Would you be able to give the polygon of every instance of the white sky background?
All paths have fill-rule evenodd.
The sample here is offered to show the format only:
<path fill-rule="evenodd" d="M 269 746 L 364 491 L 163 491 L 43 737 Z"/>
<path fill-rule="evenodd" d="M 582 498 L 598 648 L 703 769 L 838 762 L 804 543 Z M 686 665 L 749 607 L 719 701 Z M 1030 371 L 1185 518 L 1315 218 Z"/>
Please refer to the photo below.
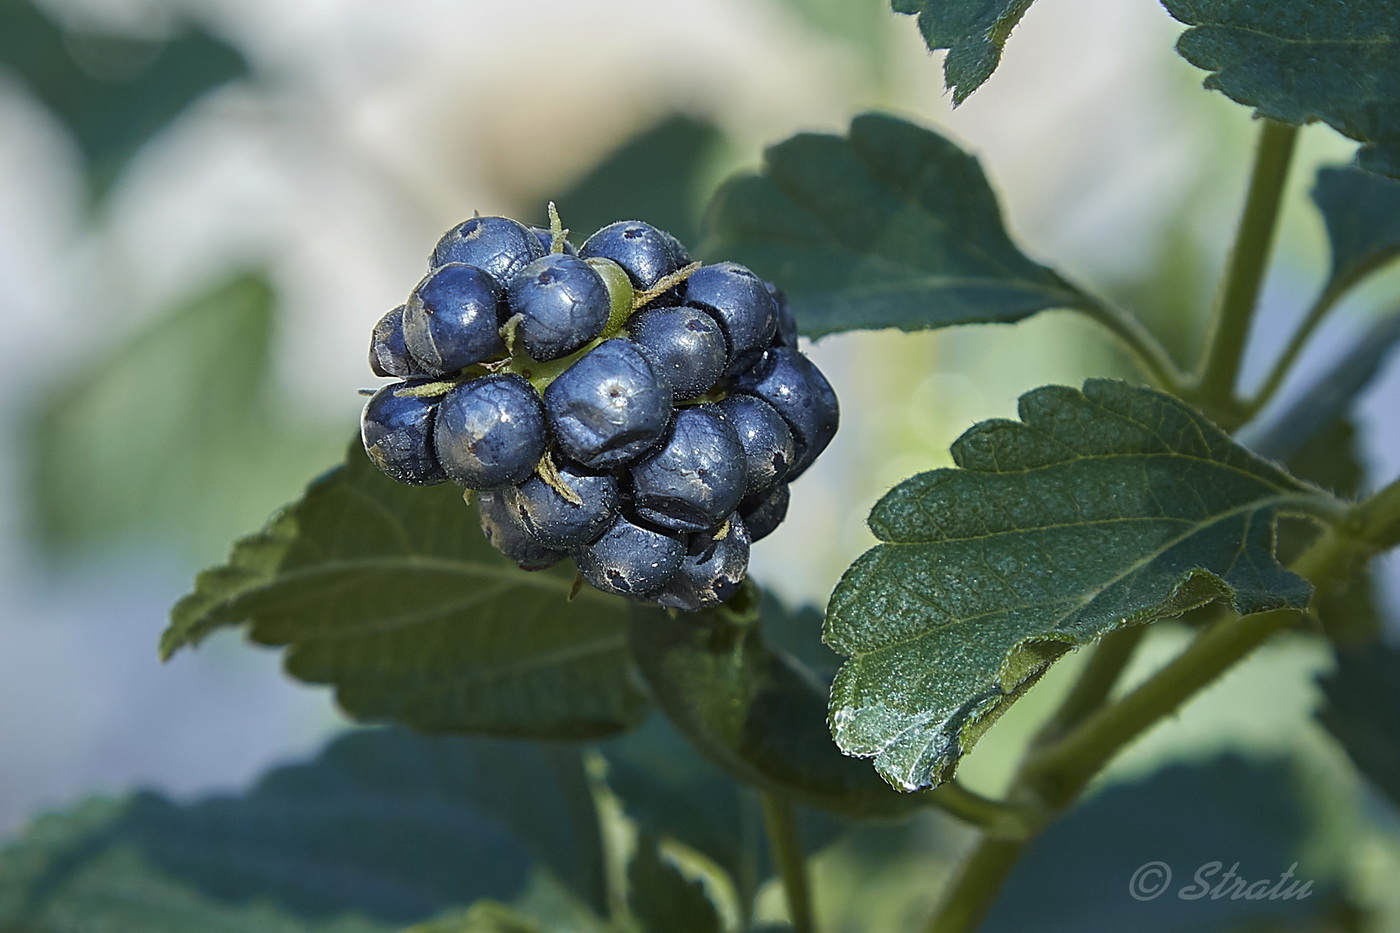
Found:
<path fill-rule="evenodd" d="M 95 229 L 81 226 L 79 165 L 66 138 L 8 77 L 0 80 L 0 323 L 11 339 L 0 378 L 0 433 L 13 438 L 35 395 L 170 302 L 243 263 L 269 260 L 285 299 L 277 378 L 300 403 L 353 425 L 366 379 L 364 349 L 371 324 L 415 283 L 439 233 L 469 213 L 543 208 L 519 202 L 524 193 L 563 187 L 601 155 L 676 107 L 716 120 L 753 165 L 762 146 L 804 129 L 838 131 L 862 108 L 884 106 L 942 128 L 982 157 L 1022 247 L 1082 283 L 1126 276 L 1154 259 L 1161 213 L 1191 193 L 1203 207 L 1192 226 L 1219 263 L 1241 199 L 1253 129 L 1243 109 L 1197 88 L 1201 76 L 1170 50 L 1179 28 L 1150 0 L 1059 0 L 1035 5 L 1011 40 L 1001 70 L 956 113 L 941 85 L 940 59 L 925 52 L 910 17 L 891 17 L 890 87 L 879 90 L 855 51 L 810 29 L 778 0 L 454 0 L 190 0 L 184 7 L 229 37 L 276 86 L 270 95 L 230 87 L 206 99 L 140 157 Z M 126 553 L 54 574 L 40 568 L 22 534 L 22 449 L 10 444 L 0 457 L 0 836 L 13 831 L 26 813 L 89 793 L 149 784 L 181 794 L 239 787 L 272 762 L 307 754 L 337 722 L 325 693 L 282 680 L 275 655 L 223 638 L 160 667 L 153 646 L 188 573 L 168 556 Z M 843 399 L 844 428 L 819 465 L 796 488 L 790 521 L 756 549 L 755 574 L 791 599 L 823 600 L 843 567 L 870 543 L 862 518 L 877 495 L 914 470 L 939 465 L 949 442 L 976 419 L 1013 414 L 1016 395 L 1043 382 L 1075 380 L 1083 365 L 1060 317 L 939 340 L 882 334 L 829 338 L 813 353 Z M 1320 225 L 1295 201 L 1281 250 L 1290 267 L 1270 280 L 1269 311 L 1291 315 L 1322 270 Z M 1294 187 L 1306 191 L 1311 161 L 1348 159 L 1352 147 L 1323 127 L 1306 133 Z M 1388 431 L 1373 453 L 1383 476 L 1400 469 L 1400 437 Z M 160 15 L 167 5 L 92 0 L 107 16 Z M 1368 417 L 1378 423 L 1398 391 L 1393 368 Z"/>

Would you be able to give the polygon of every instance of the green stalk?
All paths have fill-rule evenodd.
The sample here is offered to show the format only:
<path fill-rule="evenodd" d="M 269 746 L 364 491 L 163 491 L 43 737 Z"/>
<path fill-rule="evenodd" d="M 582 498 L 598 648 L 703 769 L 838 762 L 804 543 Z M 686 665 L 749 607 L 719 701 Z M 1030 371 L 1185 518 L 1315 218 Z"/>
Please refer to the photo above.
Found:
<path fill-rule="evenodd" d="M 1202 399 L 1216 408 L 1233 408 L 1239 372 L 1266 264 L 1273 243 L 1285 183 L 1297 135 L 1297 127 L 1265 120 L 1261 130 L 1245 207 L 1240 222 L 1202 366 L 1199 389 Z"/>
<path fill-rule="evenodd" d="M 1311 306 L 1306 316 L 1292 336 L 1289 342 L 1272 367 L 1260 389 L 1249 402 L 1248 409 L 1251 415 L 1262 409 L 1279 389 L 1313 333 L 1342 294 L 1342 290 L 1327 289 L 1323 292 Z"/>
<path fill-rule="evenodd" d="M 794 933 L 814 933 L 815 929 L 805 860 L 792 804 L 787 798 L 766 792 L 761 795 L 765 824 L 772 858 L 779 870 L 787 900 L 789 915 Z"/>
<path fill-rule="evenodd" d="M 1132 355 L 1135 361 L 1156 387 L 1173 394 L 1179 394 L 1186 379 L 1160 342 L 1136 317 L 1117 307 L 1090 297 L 1085 304 L 1078 306 L 1081 311 L 1108 330 Z"/>

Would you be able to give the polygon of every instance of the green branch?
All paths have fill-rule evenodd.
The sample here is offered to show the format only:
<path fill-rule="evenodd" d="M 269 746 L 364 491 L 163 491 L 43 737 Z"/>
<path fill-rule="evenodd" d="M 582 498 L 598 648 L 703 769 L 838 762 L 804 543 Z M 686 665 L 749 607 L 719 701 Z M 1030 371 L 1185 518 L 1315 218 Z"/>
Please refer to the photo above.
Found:
<path fill-rule="evenodd" d="M 1261 387 L 1246 406 L 1251 415 L 1258 412 L 1271 400 L 1283 383 L 1311 336 L 1330 310 L 1344 293 L 1340 290 L 1328 289 L 1322 292 L 1314 302 L 1287 345 L 1271 368 Z"/>
<path fill-rule="evenodd" d="M 1245 207 L 1236 236 L 1200 375 L 1199 392 L 1202 399 L 1216 408 L 1230 408 L 1234 400 L 1239 372 L 1266 264 L 1273 242 L 1285 183 L 1297 134 L 1297 127 L 1265 120 L 1262 127 Z"/>
<path fill-rule="evenodd" d="M 1108 330 L 1132 355 L 1135 361 L 1156 387 L 1172 394 L 1180 394 L 1186 379 L 1155 335 L 1137 318 L 1122 309 L 1090 297 L 1087 302 L 1078 306 L 1079 310 Z"/>
<path fill-rule="evenodd" d="M 790 920 L 794 933 L 814 933 L 815 929 L 805 857 L 796 823 L 795 815 L 791 802 L 784 797 L 764 792 L 761 796 L 766 831 L 773 860 L 779 871 L 786 896 Z"/>

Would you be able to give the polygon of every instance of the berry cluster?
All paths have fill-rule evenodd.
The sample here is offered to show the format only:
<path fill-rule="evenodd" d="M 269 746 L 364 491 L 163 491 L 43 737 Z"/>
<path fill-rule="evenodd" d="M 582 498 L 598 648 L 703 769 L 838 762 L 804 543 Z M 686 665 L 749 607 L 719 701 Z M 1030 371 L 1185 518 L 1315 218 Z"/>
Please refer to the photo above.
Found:
<path fill-rule="evenodd" d="M 448 231 L 433 250 L 428 275 L 374 327 L 369 358 L 375 374 L 400 378 L 372 394 L 361 417 L 364 447 L 378 468 L 399 482 L 426 485 L 450 480 L 476 492 L 482 528 L 494 547 L 525 569 L 542 569 L 570 556 L 584 579 L 599 589 L 680 610 L 695 610 L 727 600 L 745 579 L 751 543 L 771 533 L 787 514 L 790 483 L 812 464 L 838 429 L 838 400 L 818 368 L 798 350 L 795 323 L 782 293 L 737 263 L 693 264 L 684 246 L 670 234 L 642 222 L 626 221 L 604 226 L 575 250 L 551 206 L 552 229 L 530 228 L 505 217 L 474 217 Z"/>

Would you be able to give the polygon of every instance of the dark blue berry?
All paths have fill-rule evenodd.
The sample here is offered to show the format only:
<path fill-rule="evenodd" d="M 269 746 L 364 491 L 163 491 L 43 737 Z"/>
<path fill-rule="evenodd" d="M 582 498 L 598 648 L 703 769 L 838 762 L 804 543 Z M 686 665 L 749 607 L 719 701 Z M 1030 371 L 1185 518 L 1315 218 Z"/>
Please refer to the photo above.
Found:
<path fill-rule="evenodd" d="M 798 332 L 794 314 L 785 294 L 772 283 L 764 282 L 765 286 L 775 303 L 776 313 L 776 329 L 771 345 L 798 348 Z"/>
<path fill-rule="evenodd" d="M 655 227 L 640 221 L 620 221 L 601 228 L 586 240 L 579 250 L 579 255 L 585 259 L 599 257 L 611 259 L 625 270 L 637 288 L 645 290 L 679 268 L 671 237 Z"/>
<path fill-rule="evenodd" d="M 370 366 L 375 375 L 410 378 L 428 375 L 408 351 L 403 334 L 403 316 L 405 307 L 401 305 L 383 316 L 376 324 L 373 330 L 369 353 Z"/>
<path fill-rule="evenodd" d="M 669 247 L 677 269 L 681 268 L 691 263 L 692 259 L 686 247 L 677 238 L 666 230 L 659 231 Z"/>
<path fill-rule="evenodd" d="M 783 482 L 766 493 L 754 498 L 743 500 L 738 511 L 748 531 L 751 542 L 755 542 L 767 536 L 779 526 L 786 516 L 790 500 L 789 486 Z"/>
<path fill-rule="evenodd" d="M 548 249 L 531 229 L 511 219 L 497 216 L 471 218 L 451 229 L 441 238 L 433 252 L 430 262 L 432 269 L 450 263 L 463 263 L 478 267 L 492 276 L 503 285 L 530 262 L 546 253 Z"/>
<path fill-rule="evenodd" d="M 414 289 L 404 310 L 403 327 L 407 349 L 426 371 L 435 375 L 446 375 L 503 353 L 505 349 L 499 334 L 498 306 L 500 291 L 492 277 L 476 267 L 463 264 L 447 264 L 433 271 Z"/>
<path fill-rule="evenodd" d="M 774 407 L 790 425 L 796 442 L 796 458 L 787 480 L 795 480 L 829 444 L 839 425 L 839 405 L 833 389 L 818 368 L 802 353 L 789 347 L 776 347 L 767 351 L 760 362 L 736 381 L 735 391 L 760 397 Z"/>
<path fill-rule="evenodd" d="M 632 597 L 646 597 L 662 588 L 680 567 L 686 546 L 678 534 L 644 527 L 619 515 L 595 542 L 571 552 L 580 573 L 590 584 L 606 592 Z"/>
<path fill-rule="evenodd" d="M 372 462 L 384 473 L 399 482 L 416 485 L 431 485 L 444 482 L 448 478 L 435 455 L 433 443 L 435 414 L 438 404 L 438 399 L 396 395 L 399 390 L 423 385 L 422 380 L 384 385 L 369 399 L 362 413 L 361 428 L 363 445 Z"/>
<path fill-rule="evenodd" d="M 460 385 L 447 394 L 440 404 L 435 425 L 435 446 L 439 462 L 452 480 L 470 489 L 489 489 L 518 484 L 530 476 L 543 455 L 546 443 L 545 419 L 538 395 L 530 384 L 517 375 L 489 375 Z"/>
<path fill-rule="evenodd" d="M 772 341 L 776 330 L 777 310 L 773 299 L 763 281 L 746 268 L 735 263 L 725 262 L 700 268 L 686 280 L 686 303 L 702 308 L 714 315 L 729 343 L 729 360 L 724 374 L 734 376 L 752 367 Z"/>
<path fill-rule="evenodd" d="M 631 338 L 655 359 L 671 381 L 676 402 L 687 401 L 707 393 L 718 380 L 727 362 L 727 343 L 715 320 L 702 310 L 686 307 L 647 309 L 631 319 L 628 328 Z"/>
<path fill-rule="evenodd" d="M 523 483 L 513 497 L 512 503 L 526 532 L 538 543 L 552 548 L 565 549 L 583 546 L 593 541 L 605 530 L 617 513 L 619 490 L 617 478 L 610 474 L 591 473 L 569 464 L 558 465 L 558 480 L 578 497 L 582 504 L 574 504 L 537 474 Z"/>
<path fill-rule="evenodd" d="M 531 232 L 535 234 L 547 254 L 552 252 L 553 240 L 553 235 L 551 231 L 547 229 L 539 227 L 530 227 Z M 562 250 L 563 254 L 574 256 L 577 255 L 577 251 L 573 244 L 566 239 L 563 242 Z"/>
<path fill-rule="evenodd" d="M 539 361 L 554 360 L 578 349 L 601 334 L 608 321 L 611 308 L 610 297 L 602 277 L 582 259 L 564 254 L 551 254 L 531 262 L 510 283 L 508 290 L 509 314 L 520 316 L 515 333 L 531 357 Z"/>
<path fill-rule="evenodd" d="M 639 460 L 631 469 L 633 495 L 637 515 L 653 524 L 682 531 L 698 531 L 718 525 L 739 503 L 744 494 L 745 468 L 744 450 L 734 429 L 714 405 L 702 405 L 679 409 L 668 436 L 658 449 Z"/>
<path fill-rule="evenodd" d="M 529 537 L 511 503 L 514 490 L 509 487 L 499 490 L 484 490 L 476 495 L 481 528 L 489 543 L 505 556 L 526 570 L 540 570 L 551 566 L 563 559 L 568 554 L 541 545 Z"/>
<path fill-rule="evenodd" d="M 576 361 L 547 387 L 543 397 L 551 431 L 563 455 L 587 467 L 601 470 L 627 463 L 657 443 L 663 437 L 671 415 L 672 391 L 664 372 L 633 341 L 619 338 L 603 342 Z"/>
<path fill-rule="evenodd" d="M 731 426 L 735 429 L 744 451 L 745 465 L 745 496 L 760 494 L 785 478 L 792 467 L 795 457 L 795 445 L 791 430 L 783 418 L 770 404 L 755 396 L 740 394 L 732 394 L 718 404 Z"/>
<path fill-rule="evenodd" d="M 686 611 L 694 611 L 718 605 L 726 601 L 738 591 L 747 573 L 750 551 L 749 535 L 740 517 L 734 513 L 717 528 L 695 533 L 689 536 L 679 570 L 652 599 L 661 606 Z"/>

